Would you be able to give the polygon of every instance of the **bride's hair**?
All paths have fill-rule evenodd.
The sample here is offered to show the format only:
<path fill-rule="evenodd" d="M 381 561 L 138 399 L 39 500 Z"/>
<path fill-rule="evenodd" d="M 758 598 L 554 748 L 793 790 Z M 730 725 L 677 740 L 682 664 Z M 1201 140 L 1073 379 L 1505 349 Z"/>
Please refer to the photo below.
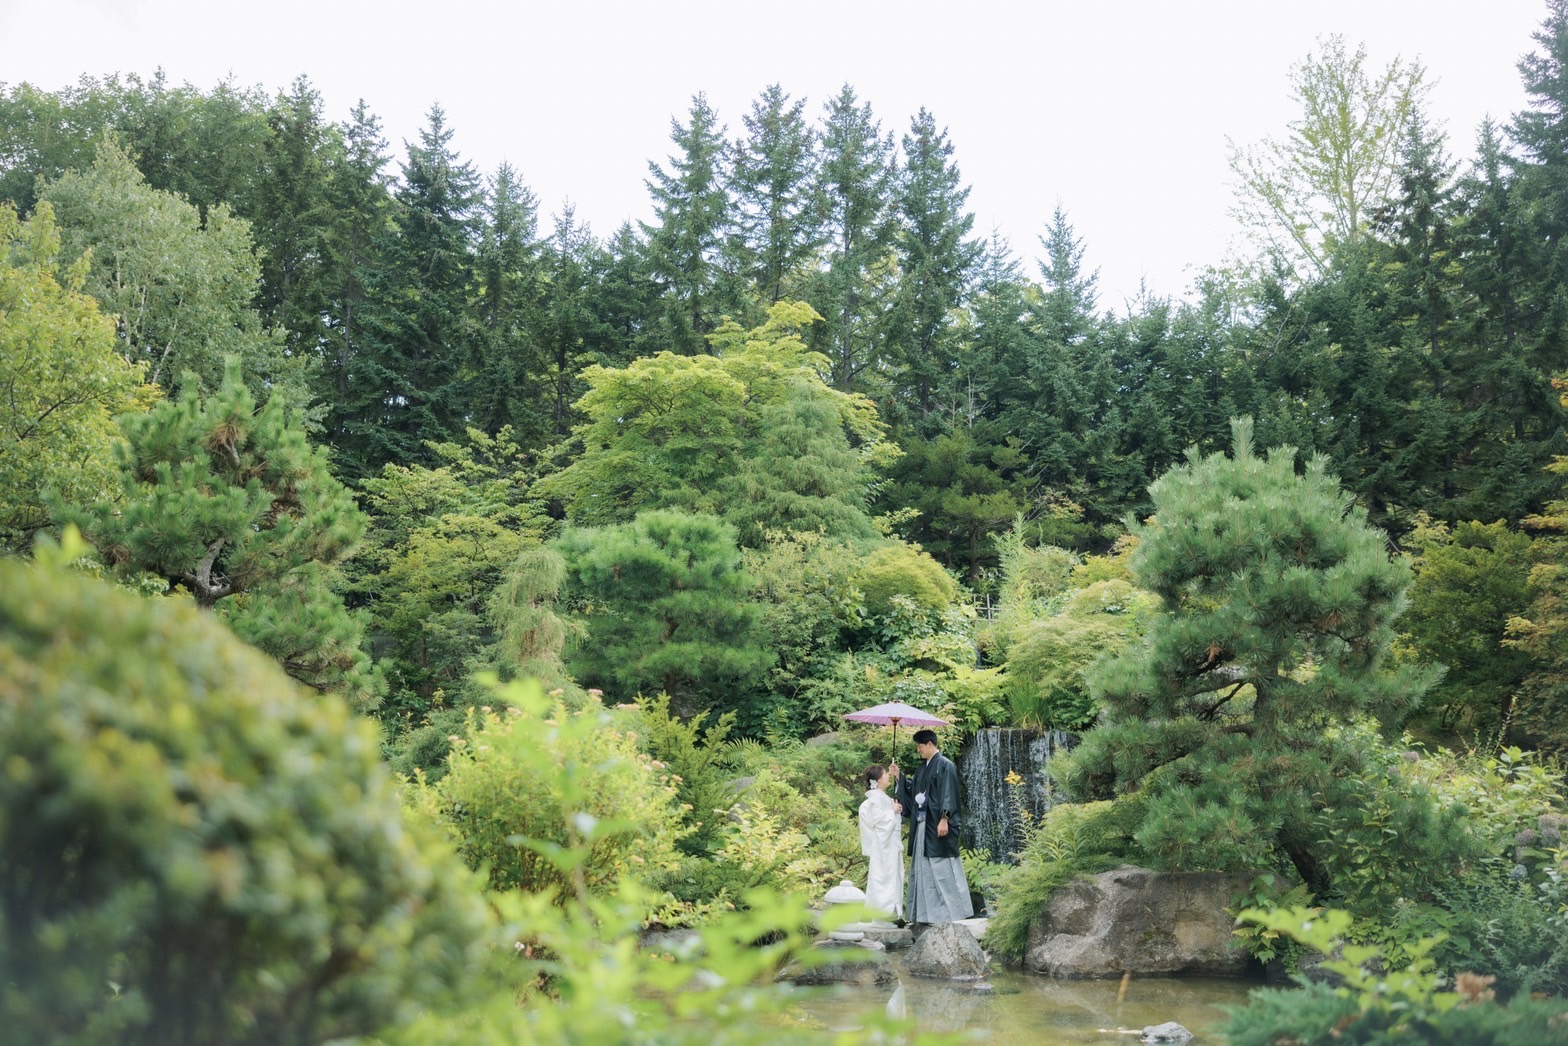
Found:
<path fill-rule="evenodd" d="M 873 787 L 884 777 L 886 772 L 884 767 L 880 765 L 873 765 L 867 768 L 865 775 L 869 787 Z"/>

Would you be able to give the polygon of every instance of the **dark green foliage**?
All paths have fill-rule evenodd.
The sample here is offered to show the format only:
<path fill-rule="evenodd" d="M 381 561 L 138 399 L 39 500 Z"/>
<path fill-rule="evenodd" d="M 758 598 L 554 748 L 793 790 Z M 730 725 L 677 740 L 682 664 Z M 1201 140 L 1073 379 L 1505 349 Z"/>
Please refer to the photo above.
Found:
<path fill-rule="evenodd" d="M 1326 887 L 1317 882 L 1318 897 L 1373 923 L 1390 918 L 1390 913 L 1440 902 L 1442 889 L 1486 856 L 1486 829 L 1481 816 L 1404 772 L 1410 765 L 1390 748 L 1368 739 L 1351 744 L 1360 753 L 1359 772 L 1349 773 L 1350 761 L 1312 798 L 1315 805 L 1313 855 Z M 1392 934 L 1397 941 L 1409 934 Z"/>
<path fill-rule="evenodd" d="M 761 608 L 751 599 L 733 529 L 714 517 L 650 510 L 629 523 L 599 528 L 569 528 L 556 544 L 567 563 L 566 597 L 579 608 L 588 636 L 567 661 L 581 683 L 606 689 L 617 700 L 663 691 L 670 696 L 672 707 L 683 715 L 730 708 L 767 669 L 774 658 L 758 628 Z"/>
<path fill-rule="evenodd" d="M 388 462 L 407 463 L 422 460 L 425 440 L 450 440 L 463 431 L 471 390 L 464 382 L 464 363 L 474 355 L 477 332 L 470 301 L 474 278 L 482 196 L 479 176 L 452 146 L 453 133 L 440 106 L 433 106 L 417 143 L 410 143 L 392 208 L 393 228 L 384 241 L 383 268 L 368 289 L 371 306 L 350 362 L 352 381 L 350 400 L 343 406 L 341 448 L 353 459 L 356 471 L 371 471 Z"/>
<path fill-rule="evenodd" d="M 1568 925 L 1561 911 L 1553 911 L 1553 896 L 1528 879 L 1514 877 L 1512 859 L 1489 859 L 1438 886 L 1438 901 L 1448 916 L 1448 939 L 1435 950 L 1436 958 L 1445 969 L 1480 971 L 1496 977 L 1495 988 L 1504 997 L 1542 992 L 1562 998 L 1568 990 Z M 1562 893 L 1559 877 L 1555 894 Z"/>
<path fill-rule="evenodd" d="M 1153 791 L 1139 842 L 1174 867 L 1241 868 L 1262 866 L 1278 846 L 1315 891 L 1332 884 L 1316 853 L 1310 818 L 1317 803 L 1332 808 L 1331 785 L 1358 765 L 1354 751 L 1327 736 L 1328 726 L 1367 714 L 1395 724 L 1411 709 L 1429 682 L 1420 672 L 1390 672 L 1384 660 L 1409 577 L 1408 566 L 1390 557 L 1381 534 L 1369 527 L 1317 457 L 1298 476 L 1289 447 L 1258 458 L 1252 451 L 1250 422 L 1238 420 L 1233 456 L 1189 454 L 1187 465 L 1169 472 L 1151 487 L 1156 516 L 1142 528 L 1133 566 L 1139 585 L 1160 597 L 1165 615 L 1154 620 L 1146 640 L 1105 665 L 1094 682 L 1108 714 L 1069 759 L 1062 778 L 1074 793 L 1089 798 L 1146 787 Z"/>
<path fill-rule="evenodd" d="M 256 304 L 269 325 L 283 330 L 291 354 L 318 359 L 324 348 L 331 289 L 329 266 L 323 264 L 335 215 L 329 195 L 330 159 L 341 150 L 336 129 L 324 121 L 320 94 L 303 75 L 274 101 L 267 114 L 266 160 L 254 193 L 252 229 L 260 251 L 260 290 Z"/>
<path fill-rule="evenodd" d="M 336 446 L 345 477 L 355 477 L 370 472 L 373 463 L 363 455 L 370 449 L 369 441 L 360 439 L 357 430 L 365 362 L 374 348 L 374 325 L 366 321 L 374 312 L 371 299 L 383 289 L 387 229 L 392 204 L 384 171 L 390 159 L 379 121 L 361 99 L 348 121 L 340 126 L 341 147 L 327 156 L 330 172 L 327 188 L 331 219 L 325 238 L 321 277 L 329 303 L 323 318 L 327 337 L 322 349 L 324 399 L 328 405 L 325 429 Z"/>
<path fill-rule="evenodd" d="M 1568 662 L 1568 597 L 1568 568 L 1568 541 L 1563 540 L 1568 524 L 1568 502 L 1553 499 L 1541 515 L 1529 518 L 1528 524 L 1544 532 L 1534 545 L 1527 592 L 1530 600 L 1527 610 L 1506 622 L 1505 646 L 1528 653 L 1532 663 L 1517 696 L 1513 728 L 1541 750 L 1556 753 L 1568 751 L 1568 706 L 1564 667 Z M 1560 473 L 1568 468 L 1568 459 L 1558 458 L 1551 471 Z"/>
<path fill-rule="evenodd" d="M 862 103 L 848 83 L 826 106 L 821 136 L 820 199 L 826 248 L 826 272 L 819 275 L 805 295 L 827 319 L 814 344 L 831 360 L 831 385 L 842 392 L 879 390 L 881 379 L 877 372 L 884 360 L 885 320 L 895 286 L 886 260 L 895 230 L 892 207 L 895 165 L 892 132 L 883 133 L 869 103 Z"/>
<path fill-rule="evenodd" d="M 500 942 L 474 880 L 436 837 L 402 823 L 395 784 L 380 765 L 375 729 L 335 700 L 306 696 L 271 663 L 186 602 L 142 598 L 60 570 L 0 561 L 0 744 L 8 761 L 0 793 L 0 997 L 9 1036 L 19 1041 L 263 1043 L 308 1042 L 377 1035 L 448 1001 L 460 1010 L 485 951 Z"/>
<path fill-rule="evenodd" d="M 818 202 L 815 195 L 817 171 L 816 134 L 803 117 L 805 101 L 792 101 L 779 84 L 767 86 L 743 119 L 748 136 L 734 143 L 729 175 L 734 227 L 725 251 L 749 283 L 751 292 L 763 307 L 785 298 L 800 296 L 795 284 L 822 244 Z"/>
<path fill-rule="evenodd" d="M 1247 1006 L 1233 1011 L 1223 1031 L 1230 1046 L 1277 1046 L 1286 1042 L 1303 1046 L 1388 1046 L 1408 1042 L 1449 1046 L 1516 1046 L 1526 1042 L 1540 1046 L 1568 1043 L 1568 1027 L 1560 1004 L 1521 997 L 1506 1005 L 1486 1000 L 1455 1009 L 1437 1019 L 1412 1022 L 1388 1014 L 1363 1015 L 1354 998 L 1343 995 L 1326 983 L 1310 983 L 1291 989 L 1262 988 L 1252 992 Z"/>
<path fill-rule="evenodd" d="M 1445 677 L 1430 691 L 1427 704 L 1444 735 L 1503 736 L 1512 717 L 1513 701 L 1529 671 L 1529 657 L 1524 651 L 1502 645 L 1509 620 L 1526 614 L 1529 604 L 1528 583 L 1531 571 L 1531 540 L 1500 521 L 1490 524 L 1463 521 L 1450 532 L 1445 527 L 1417 529 L 1411 542 L 1418 552 L 1410 595 L 1411 607 L 1401 622 L 1419 660 L 1445 664 Z"/>
<path fill-rule="evenodd" d="M 360 707 L 374 707 L 383 686 L 364 649 L 362 625 L 348 613 L 335 589 L 337 566 L 354 552 L 367 524 L 348 491 L 331 475 L 324 452 L 310 445 L 281 400 L 275 398 L 259 409 L 232 364 L 221 389 L 205 400 L 192 390 L 145 413 L 128 415 L 120 421 L 125 441 L 116 447 L 119 468 L 117 497 L 78 508 L 61 506 L 62 515 L 77 522 L 104 559 L 124 575 L 152 574 L 228 619 L 235 632 L 275 657 L 289 674 L 311 686 L 340 693 Z"/>
<path fill-rule="evenodd" d="M 907 438 L 903 441 L 905 454 L 894 463 L 880 499 L 887 506 L 919 510 L 920 518 L 905 532 L 936 558 L 971 582 L 978 580 L 982 565 L 990 559 L 991 536 L 1007 527 L 1021 509 L 1027 493 L 1017 475 L 1022 456 L 1010 447 L 980 444 L 975 429 L 961 429 L 926 440 Z"/>
<path fill-rule="evenodd" d="M 1274 910 L 1245 909 L 1238 918 L 1305 944 L 1321 954 L 1320 972 L 1335 977 L 1334 985 L 1297 978 L 1300 986 L 1290 990 L 1267 988 L 1252 992 L 1248 1005 L 1232 1009 L 1223 1031 L 1229 1043 L 1253 1046 L 1356 1044 L 1439 1043 L 1455 1046 L 1500 1046 L 1507 1043 L 1568 1043 L 1568 1009 L 1561 1000 L 1536 1000 L 1521 996 L 1505 1007 L 1494 1001 L 1493 977 L 1462 969 L 1450 981 L 1439 970 L 1432 956 L 1442 937 L 1427 936 L 1398 948 L 1358 945 L 1344 939 L 1352 919 L 1344 911 L 1297 907 Z"/>
<path fill-rule="evenodd" d="M 650 179 L 646 182 L 653 200 L 657 222 L 642 225 L 648 242 L 649 270 L 661 289 L 662 330 L 665 348 L 687 356 L 705 351 L 705 335 L 714 329 L 729 305 L 721 285 L 720 250 L 731 204 L 726 184 L 724 128 L 702 92 L 693 97 L 687 124 L 671 119 L 671 139 L 678 152 L 668 158 L 668 168 L 649 161 Z"/>
<path fill-rule="evenodd" d="M 542 283 L 537 200 L 510 165 L 503 162 L 488 186 L 484 207 L 484 226 L 475 261 L 479 283 L 477 349 L 468 367 L 472 374 L 472 399 L 465 414 L 469 424 L 491 433 L 510 425 L 525 446 L 540 446 L 551 434 L 549 387 L 535 378 L 547 371 L 539 336 Z"/>
<path fill-rule="evenodd" d="M 969 192 L 952 157 L 953 145 L 924 107 L 911 121 L 910 130 L 902 139 L 904 165 L 895 194 L 897 221 L 894 241 L 900 268 L 899 290 L 889 322 L 891 359 L 903 371 L 899 384 L 906 397 L 912 423 L 927 431 L 940 399 L 963 396 L 968 391 L 947 386 L 957 352 L 953 317 L 967 296 L 972 272 L 981 254 L 981 245 L 970 238 L 974 217 L 965 207 Z"/>

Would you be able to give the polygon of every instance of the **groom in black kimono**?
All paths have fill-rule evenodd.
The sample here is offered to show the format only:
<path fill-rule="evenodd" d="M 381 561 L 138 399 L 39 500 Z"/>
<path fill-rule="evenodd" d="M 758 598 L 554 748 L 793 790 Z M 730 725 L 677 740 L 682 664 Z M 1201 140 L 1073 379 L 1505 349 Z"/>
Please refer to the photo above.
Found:
<path fill-rule="evenodd" d="M 909 851 L 911 858 L 905 916 L 913 924 L 935 924 L 973 917 L 973 909 L 959 851 L 960 810 L 959 780 L 955 765 L 938 750 L 936 735 L 932 730 L 919 730 L 913 737 L 923 763 L 912 779 L 900 775 L 896 764 L 889 769 L 898 779 L 894 796 L 901 815 L 910 820 Z"/>

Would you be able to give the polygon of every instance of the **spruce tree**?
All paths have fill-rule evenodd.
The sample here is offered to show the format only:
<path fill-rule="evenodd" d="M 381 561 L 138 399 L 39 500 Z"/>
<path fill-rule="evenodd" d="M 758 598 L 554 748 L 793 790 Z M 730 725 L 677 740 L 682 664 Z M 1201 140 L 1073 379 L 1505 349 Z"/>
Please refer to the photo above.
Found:
<path fill-rule="evenodd" d="M 687 124 L 671 120 L 671 139 L 678 152 L 668 158 L 668 169 L 650 161 L 647 185 L 654 202 L 656 221 L 645 225 L 651 273 L 663 290 L 666 347 L 687 356 L 705 351 L 704 336 L 715 328 L 726 306 L 721 297 L 720 253 L 731 204 L 726 187 L 724 128 L 702 92 L 693 97 Z"/>
<path fill-rule="evenodd" d="M 729 174 L 733 204 L 732 233 L 728 250 L 755 296 L 764 308 L 787 296 L 786 280 L 794 280 L 820 247 L 820 218 L 813 193 L 816 174 L 815 132 L 804 120 L 805 101 L 792 101 L 777 83 L 766 88 L 743 120 L 748 135 L 734 142 Z"/>
<path fill-rule="evenodd" d="M 1340 783 L 1359 774 L 1359 754 L 1332 731 L 1367 715 L 1391 727 L 1399 725 L 1431 682 L 1430 672 L 1390 669 L 1386 659 L 1411 576 L 1407 563 L 1391 557 L 1383 534 L 1366 524 L 1366 513 L 1341 490 L 1319 454 L 1297 473 L 1294 448 L 1278 447 L 1263 457 L 1253 454 L 1251 419 L 1236 420 L 1232 455 L 1188 453 L 1187 461 L 1151 485 L 1155 516 L 1133 530 L 1139 541 L 1132 565 L 1139 585 L 1159 597 L 1163 611 L 1142 642 L 1099 668 L 1090 682 L 1106 713 L 1071 757 L 1064 777 L 1074 794 L 1090 799 L 1137 790 L 1148 796 L 1136 840 L 1143 849 L 1177 868 L 1259 868 L 1280 851 L 1315 892 L 1332 887 L 1314 817 L 1333 814 Z"/>
<path fill-rule="evenodd" d="M 884 133 L 868 102 L 861 105 L 852 87 L 847 84 L 827 103 L 821 136 L 818 199 L 822 214 L 826 269 L 808 295 L 827 321 L 813 343 L 832 361 L 832 385 L 841 392 L 867 392 L 882 361 L 886 319 L 894 285 L 891 255 L 893 234 L 893 185 L 896 166 L 892 133 Z"/>
<path fill-rule="evenodd" d="M 374 291 L 370 335 L 358 356 L 357 396 L 348 442 L 364 465 L 421 460 L 424 440 L 448 440 L 464 431 L 470 391 L 463 371 L 474 350 L 477 328 L 471 306 L 482 199 L 480 179 L 472 166 L 455 151 L 442 108 L 433 105 L 417 143 L 410 143 L 401 181 L 394 191 L 393 231 L 386 241 L 384 276 Z"/>
<path fill-rule="evenodd" d="M 325 318 L 328 313 L 328 286 L 323 261 L 332 213 L 329 206 L 327 161 L 334 129 L 323 121 L 321 96 L 303 75 L 275 100 L 267 115 L 270 133 L 266 143 L 266 166 L 258 177 L 256 214 L 251 223 L 260 259 L 260 281 L 257 306 L 267 323 L 283 330 L 291 354 L 319 357 L 326 339 Z"/>
<path fill-rule="evenodd" d="M 912 119 L 910 132 L 902 138 L 904 163 L 897 191 L 898 229 L 895 240 L 900 270 L 893 351 L 902 371 L 900 383 L 917 420 L 929 419 L 956 356 L 953 315 L 965 300 L 982 245 L 970 238 L 974 217 L 965 208 L 969 192 L 952 157 L 953 147 L 945 129 L 939 129 L 933 116 L 924 108 Z"/>
<path fill-rule="evenodd" d="M 323 263 L 327 299 L 326 340 L 323 350 L 323 399 L 329 406 L 325 429 L 337 448 L 344 476 L 360 475 L 369 468 L 369 456 L 375 444 L 365 427 L 379 417 L 379 400 L 385 391 L 366 373 L 375 343 L 367 316 L 373 312 L 373 296 L 383 291 L 386 283 L 385 236 L 392 204 L 386 167 L 390 160 L 379 120 L 361 99 L 340 129 L 341 145 L 330 153 L 327 191 L 331 220 L 325 237 Z"/>
<path fill-rule="evenodd" d="M 489 185 L 484 206 L 484 226 L 476 257 L 479 290 L 476 350 L 472 363 L 473 391 L 468 412 L 469 423 L 491 433 L 508 425 L 527 447 L 543 445 L 548 429 L 540 400 L 545 388 L 538 379 L 543 371 L 538 334 L 542 276 L 536 198 L 510 165 L 503 162 Z"/>

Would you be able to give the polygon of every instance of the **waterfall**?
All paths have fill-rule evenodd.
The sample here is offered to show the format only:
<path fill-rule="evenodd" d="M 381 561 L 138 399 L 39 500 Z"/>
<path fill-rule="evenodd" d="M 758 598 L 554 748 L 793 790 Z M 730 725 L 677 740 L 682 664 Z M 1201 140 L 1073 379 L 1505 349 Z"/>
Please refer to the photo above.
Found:
<path fill-rule="evenodd" d="M 963 753 L 960 767 L 965 813 L 963 846 L 989 852 L 992 860 L 1011 861 L 1024 843 L 1020 811 L 1025 811 L 1036 821 L 1054 804 L 1054 786 L 1047 773 L 1051 756 L 1070 747 L 1074 739 L 1064 731 L 1002 728 L 986 728 L 979 731 Z M 1017 774 L 1017 785 L 1008 782 L 1010 772 Z"/>

